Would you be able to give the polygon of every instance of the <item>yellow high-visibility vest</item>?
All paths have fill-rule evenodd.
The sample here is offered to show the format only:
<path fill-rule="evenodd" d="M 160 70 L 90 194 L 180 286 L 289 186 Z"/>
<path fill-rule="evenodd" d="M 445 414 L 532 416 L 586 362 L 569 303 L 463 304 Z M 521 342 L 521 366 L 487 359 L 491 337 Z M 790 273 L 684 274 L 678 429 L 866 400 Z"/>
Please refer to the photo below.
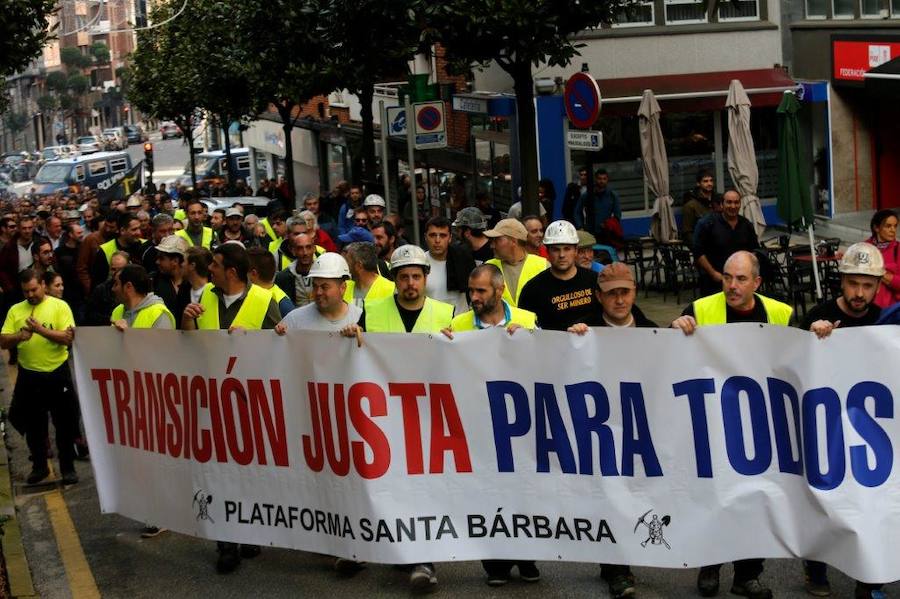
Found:
<path fill-rule="evenodd" d="M 260 330 L 272 299 L 272 293 L 268 290 L 251 284 L 234 320 L 230 326 L 253 330 Z M 199 303 L 204 307 L 204 311 L 197 320 L 197 327 L 202 330 L 215 330 L 221 328 L 219 317 L 219 296 L 213 292 L 211 285 L 204 289 Z"/>
<path fill-rule="evenodd" d="M 364 300 L 364 305 L 370 301 L 394 296 L 395 291 L 395 286 L 394 282 L 380 275 L 379 274 L 366 293 Z M 348 304 L 352 304 L 354 299 L 355 283 L 352 279 L 346 281 L 347 285 L 343 298 Z"/>
<path fill-rule="evenodd" d="M 201 246 L 207 249 L 211 249 L 213 237 L 213 230 L 209 227 L 204 226 L 202 231 L 201 242 Z M 189 247 L 193 247 L 194 243 L 191 238 L 190 234 L 184 229 L 175 232 L 176 235 L 188 241 Z"/>
<path fill-rule="evenodd" d="M 167 315 L 172 325 L 173 329 L 177 328 L 174 316 L 163 303 L 148 306 L 140 310 L 137 314 L 133 322 L 130 326 L 137 329 L 147 329 L 152 328 L 154 324 L 162 314 Z M 111 323 L 123 318 L 125 308 L 123 304 L 119 304 L 113 311 L 111 317 Z"/>
<path fill-rule="evenodd" d="M 722 325 L 727 323 L 727 305 L 724 291 L 710 296 L 693 301 L 694 316 L 698 326 Z M 793 311 L 792 307 L 780 301 L 756 294 L 763 304 L 768 318 L 768 323 L 780 326 L 788 326 Z"/>
<path fill-rule="evenodd" d="M 506 325 L 513 324 L 517 324 L 527 329 L 534 329 L 536 326 L 536 314 L 530 311 L 518 308 L 507 304 L 510 315 Z M 470 310 L 453 318 L 450 327 L 452 331 L 458 332 L 478 330 L 475 324 L 474 310 Z"/>
<path fill-rule="evenodd" d="M 511 306 L 516 307 L 521 291 L 527 282 L 548 268 L 549 264 L 547 260 L 540 256 L 531 254 L 527 254 L 518 282 L 518 286 L 513 297 L 508 284 L 505 287 L 504 293 L 502 297 Z M 501 260 L 495 258 L 487 261 L 487 263 L 498 267 L 504 275 L 504 281 L 506 281 L 503 264 Z"/>
<path fill-rule="evenodd" d="M 371 301 L 366 306 L 365 321 L 366 331 L 371 332 L 405 333 L 406 330 L 393 296 Z M 449 326 L 453 317 L 453 305 L 427 298 L 411 332 L 416 333 L 435 333 Z"/>

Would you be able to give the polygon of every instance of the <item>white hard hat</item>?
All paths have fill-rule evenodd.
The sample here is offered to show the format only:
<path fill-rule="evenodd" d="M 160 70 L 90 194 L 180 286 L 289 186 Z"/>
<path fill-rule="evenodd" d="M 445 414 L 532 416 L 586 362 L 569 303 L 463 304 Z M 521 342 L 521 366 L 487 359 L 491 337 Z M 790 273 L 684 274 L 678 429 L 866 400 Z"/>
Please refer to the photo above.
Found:
<path fill-rule="evenodd" d="M 326 252 L 315 259 L 309 270 L 308 276 L 314 278 L 322 278 L 343 279 L 350 278 L 350 274 L 348 265 L 344 257 L 337 253 L 331 252 Z"/>
<path fill-rule="evenodd" d="M 870 243 L 860 242 L 852 245 L 847 249 L 840 262 L 838 269 L 841 274 L 854 274 L 881 277 L 885 274 L 884 261 L 880 250 Z"/>
<path fill-rule="evenodd" d="M 544 245 L 564 244 L 579 245 L 579 238 L 575 226 L 570 222 L 563 220 L 551 222 L 546 228 L 543 239 Z"/>
<path fill-rule="evenodd" d="M 409 244 L 398 247 L 391 256 L 390 269 L 393 271 L 406 266 L 420 266 L 425 269 L 426 275 L 430 270 L 430 263 L 424 250 L 417 246 Z"/>
<path fill-rule="evenodd" d="M 383 197 L 377 194 L 369 194 L 364 200 L 363 205 L 364 207 L 375 206 L 379 206 L 385 209 L 386 205 L 385 201 Z"/>

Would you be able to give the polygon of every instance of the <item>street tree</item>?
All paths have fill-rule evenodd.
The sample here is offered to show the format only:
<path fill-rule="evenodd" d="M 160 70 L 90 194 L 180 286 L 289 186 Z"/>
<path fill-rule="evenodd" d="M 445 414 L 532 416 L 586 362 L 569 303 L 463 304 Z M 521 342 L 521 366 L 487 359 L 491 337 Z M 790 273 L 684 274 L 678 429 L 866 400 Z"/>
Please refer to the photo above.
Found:
<path fill-rule="evenodd" d="M 27 66 L 41 51 L 54 34 L 49 25 L 48 19 L 55 9 L 56 0 L 4 0 L 0 20 L 0 76 L 2 80 Z M 0 113 L 5 109 L 7 101 L 5 94 L 0 94 Z"/>
<path fill-rule="evenodd" d="M 138 32 L 138 44 L 131 56 L 129 69 L 121 73 L 123 89 L 127 90 L 128 101 L 146 114 L 162 120 L 171 120 L 184 132 L 189 148 L 192 185 L 197 188 L 193 130 L 197 123 L 196 113 L 201 100 L 190 37 L 190 23 L 183 19 L 175 19 L 160 27 Z M 163 22 L 170 18 L 175 11 L 169 2 L 158 3 L 150 12 L 151 22 Z"/>
<path fill-rule="evenodd" d="M 228 3 L 217 0 L 188 0 L 188 8 L 186 13 L 191 15 L 189 32 L 178 41 L 179 47 L 189 51 L 194 71 L 192 77 L 202 94 L 199 105 L 215 115 L 224 132 L 228 187 L 232 187 L 234 183 L 233 174 L 236 170 L 231 150 L 230 129 L 232 123 L 245 121 L 254 116 L 258 95 L 254 86 L 257 80 L 255 70 L 258 65 L 254 44 L 247 43 L 247 39 L 258 32 L 245 30 L 236 3 Z M 187 20 L 181 17 L 172 23 Z M 290 48 L 282 48 L 283 52 L 289 52 Z"/>
<path fill-rule="evenodd" d="M 65 47 L 60 49 L 60 61 L 66 66 L 68 71 L 77 70 L 82 70 L 90 67 L 93 63 L 92 57 L 81 53 L 81 51 L 76 47 Z"/>
<path fill-rule="evenodd" d="M 578 53 L 572 36 L 580 31 L 611 22 L 620 10 L 634 4 L 633 0 L 597 0 L 589 2 L 578 0 L 539 0 L 531 2 L 506 1 L 486 3 L 479 0 L 450 0 L 440 3 L 421 2 L 420 7 L 427 21 L 431 38 L 445 46 L 455 72 L 469 72 L 473 66 L 485 66 L 492 60 L 512 78 L 516 100 L 519 146 L 521 166 L 523 214 L 538 214 L 537 188 L 538 178 L 533 69 L 540 65 L 567 66 Z"/>
<path fill-rule="evenodd" d="M 342 86 L 358 96 L 361 107 L 362 131 L 361 148 L 356 162 L 362 162 L 362 169 L 354 168 L 354 177 L 358 179 L 361 169 L 363 180 L 370 182 L 375 180 L 375 167 L 373 102 L 375 83 L 405 78 L 408 71 L 407 63 L 421 50 L 422 31 L 416 13 L 417 0 L 319 0 L 322 34 L 331 49 L 328 54 L 330 69 Z"/>
<path fill-rule="evenodd" d="M 90 49 L 90 53 L 98 64 L 105 64 L 110 62 L 110 51 L 107 45 L 102 42 L 94 42 Z"/>
<path fill-rule="evenodd" d="M 318 95 L 332 91 L 338 85 L 325 59 L 329 50 L 321 36 L 318 12 L 314 3 L 308 0 L 246 0 L 235 7 L 242 29 L 255 34 L 243 37 L 243 42 L 254 46 L 250 53 L 257 62 L 252 69 L 255 73 L 251 86 L 256 96 L 256 111 L 263 112 L 274 106 L 281 120 L 284 137 L 286 176 L 291 204 L 296 203 L 296 185 L 293 168 L 292 132 L 295 127 L 299 106 Z"/>

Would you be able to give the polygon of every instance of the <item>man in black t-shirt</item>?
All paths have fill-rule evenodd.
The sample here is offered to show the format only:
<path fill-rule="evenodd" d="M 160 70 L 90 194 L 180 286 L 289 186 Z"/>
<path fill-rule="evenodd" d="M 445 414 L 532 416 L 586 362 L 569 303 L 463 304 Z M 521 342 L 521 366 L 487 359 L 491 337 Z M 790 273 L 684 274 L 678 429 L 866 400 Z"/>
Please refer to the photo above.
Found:
<path fill-rule="evenodd" d="M 842 296 L 814 307 L 808 314 L 802 325 L 803 329 L 813 332 L 820 338 L 828 337 L 834 328 L 874 325 L 880 316 L 881 308 L 873 303 L 884 269 L 882 253 L 874 246 L 864 242 L 852 245 L 844 255 L 839 266 Z"/>
<path fill-rule="evenodd" d="M 803 323 L 802 328 L 816 334 L 819 339 L 828 338 L 835 328 L 875 325 L 881 313 L 881 308 L 873 303 L 881 278 L 885 272 L 882 253 L 876 247 L 868 243 L 862 242 L 850 246 L 842 258 L 838 268 L 841 275 L 841 296 L 835 299 L 817 306 L 810 311 Z M 815 561 L 804 561 L 805 585 L 808 592 L 819 595 L 830 593 L 826 564 Z M 878 591 L 882 585 L 865 583 L 857 581 L 855 596 L 870 596 L 873 591 Z"/>
<path fill-rule="evenodd" d="M 550 268 L 532 278 L 521 291 L 517 307 L 535 312 L 540 329 L 565 331 L 574 324 L 592 322 L 600 308 L 595 292 L 597 285 L 596 274 L 591 270 L 577 266 L 576 261 L 578 238 L 574 225 L 566 221 L 556 221 L 547 226 L 543 240 L 549 255 Z"/>

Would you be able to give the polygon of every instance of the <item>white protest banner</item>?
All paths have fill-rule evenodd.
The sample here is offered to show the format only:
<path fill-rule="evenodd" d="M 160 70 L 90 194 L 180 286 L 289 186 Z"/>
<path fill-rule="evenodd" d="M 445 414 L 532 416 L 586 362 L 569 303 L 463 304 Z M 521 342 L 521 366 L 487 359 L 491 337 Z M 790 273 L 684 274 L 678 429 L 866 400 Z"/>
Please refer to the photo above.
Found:
<path fill-rule="evenodd" d="M 743 558 L 801 556 L 830 563 L 862 581 L 881 582 L 900 579 L 900 553 L 891 550 L 900 520 L 900 488 L 894 466 L 900 427 L 895 419 L 893 394 L 900 388 L 899 345 L 895 327 L 838 330 L 826 341 L 799 330 L 747 324 L 701 329 L 690 339 L 675 330 L 592 330 L 585 336 L 519 330 L 512 337 L 500 330 L 459 334 L 451 341 L 439 335 L 365 335 L 363 346 L 329 333 L 299 332 L 280 338 L 269 330 L 250 333 L 77 330 L 74 368 L 102 509 L 203 538 L 293 548 L 387 564 L 491 558 L 603 562 L 683 568 Z"/>

